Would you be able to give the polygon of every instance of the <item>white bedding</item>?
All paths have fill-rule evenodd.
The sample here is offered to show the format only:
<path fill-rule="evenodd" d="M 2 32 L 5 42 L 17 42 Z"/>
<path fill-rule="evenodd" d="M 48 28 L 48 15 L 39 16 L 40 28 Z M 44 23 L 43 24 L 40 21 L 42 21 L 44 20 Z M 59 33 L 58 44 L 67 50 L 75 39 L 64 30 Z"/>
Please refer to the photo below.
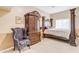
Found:
<path fill-rule="evenodd" d="M 50 29 L 46 29 L 44 32 L 44 33 L 54 35 L 64 37 L 68 39 L 69 39 L 70 31 L 71 30 L 61 29 L 56 29 L 48 28 Z"/>

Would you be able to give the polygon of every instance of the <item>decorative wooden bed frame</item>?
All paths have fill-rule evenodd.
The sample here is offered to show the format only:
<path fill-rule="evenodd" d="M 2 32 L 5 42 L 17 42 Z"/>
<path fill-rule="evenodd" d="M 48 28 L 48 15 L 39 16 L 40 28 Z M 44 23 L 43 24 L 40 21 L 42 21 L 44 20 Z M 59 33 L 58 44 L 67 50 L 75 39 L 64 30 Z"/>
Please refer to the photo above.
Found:
<path fill-rule="evenodd" d="M 69 40 L 64 40 L 62 41 L 68 42 L 71 44 L 69 45 L 76 46 L 75 39 L 76 39 L 75 30 L 75 10 L 76 8 L 72 9 L 70 9 L 71 22 L 71 29 L 69 37 Z M 43 15 L 42 20 L 42 25 L 43 37 L 45 38 L 49 38 L 62 39 L 67 39 L 64 37 L 62 37 L 54 35 L 44 33 L 44 23 L 45 17 Z"/>

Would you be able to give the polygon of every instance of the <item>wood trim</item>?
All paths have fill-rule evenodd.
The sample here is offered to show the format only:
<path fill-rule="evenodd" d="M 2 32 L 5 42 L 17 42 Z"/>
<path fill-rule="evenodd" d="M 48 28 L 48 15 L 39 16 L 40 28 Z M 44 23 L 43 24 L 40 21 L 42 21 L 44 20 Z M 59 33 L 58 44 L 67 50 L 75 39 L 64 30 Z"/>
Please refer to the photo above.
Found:
<path fill-rule="evenodd" d="M 59 41 L 67 42 L 68 44 L 69 41 L 70 40 L 64 37 L 56 36 L 57 35 L 48 34 L 44 33 L 44 38 L 48 38 L 55 39 Z"/>
<path fill-rule="evenodd" d="M 44 32 L 44 30 L 45 24 L 44 26 L 45 21 L 45 17 L 43 15 L 42 18 L 42 32 Z"/>
<path fill-rule="evenodd" d="M 13 42 L 12 33 L 1 33 L 0 36 L 0 51 L 7 49 L 11 47 L 13 47 L 14 43 Z"/>
<path fill-rule="evenodd" d="M 53 19 L 51 17 L 50 22 L 52 28 L 53 25 Z"/>
<path fill-rule="evenodd" d="M 39 18 L 41 17 L 39 12 L 37 11 L 34 11 L 30 12 L 24 15 L 25 16 L 30 16 L 28 15 L 32 16 L 35 16 Z"/>
<path fill-rule="evenodd" d="M 76 8 L 70 10 L 71 22 L 71 30 L 69 38 L 70 40 L 70 45 L 75 46 L 76 46 L 75 39 L 76 39 L 75 30 L 75 12 Z"/>
<path fill-rule="evenodd" d="M 14 49 L 14 47 L 11 47 L 0 51 L 0 53 L 7 53 L 9 51 Z"/>

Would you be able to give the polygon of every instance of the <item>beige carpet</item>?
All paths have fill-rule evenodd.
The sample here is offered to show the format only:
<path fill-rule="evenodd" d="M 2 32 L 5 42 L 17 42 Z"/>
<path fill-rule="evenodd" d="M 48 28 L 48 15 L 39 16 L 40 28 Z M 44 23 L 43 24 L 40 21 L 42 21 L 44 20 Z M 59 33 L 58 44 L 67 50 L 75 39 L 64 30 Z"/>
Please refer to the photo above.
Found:
<path fill-rule="evenodd" d="M 64 42 L 58 41 L 54 39 L 50 39 L 46 38 L 44 39 L 42 39 L 42 41 L 36 44 L 31 46 L 31 49 L 27 48 L 27 47 L 22 50 L 22 53 L 78 53 L 79 51 L 79 39 L 76 39 L 77 47 L 70 46 L 69 44 Z M 16 51 L 10 50 L 12 51 L 8 51 L 5 53 L 18 53 L 17 49 Z"/>

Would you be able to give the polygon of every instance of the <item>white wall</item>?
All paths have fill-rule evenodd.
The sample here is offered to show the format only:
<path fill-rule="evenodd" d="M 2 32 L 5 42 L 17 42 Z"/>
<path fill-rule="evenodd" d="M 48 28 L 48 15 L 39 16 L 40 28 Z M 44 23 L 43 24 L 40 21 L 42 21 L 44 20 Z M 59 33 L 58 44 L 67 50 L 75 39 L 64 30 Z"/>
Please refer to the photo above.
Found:
<path fill-rule="evenodd" d="M 75 20 L 76 24 L 76 29 L 79 29 L 79 8 L 77 8 L 76 11 L 76 22 Z"/>
<path fill-rule="evenodd" d="M 55 14 L 51 14 L 50 17 L 54 19 L 54 23 L 53 24 L 55 28 L 55 20 L 62 19 L 70 19 L 70 11 L 68 10 L 66 11 L 60 12 Z M 75 12 L 76 16 L 75 23 L 76 28 L 76 32 L 77 30 L 79 35 L 79 8 L 76 8 L 76 14 Z"/>
<path fill-rule="evenodd" d="M 64 12 L 60 12 L 55 14 L 51 14 L 50 17 L 53 18 L 53 24 L 54 28 L 56 23 L 55 22 L 55 20 L 63 19 L 67 19 L 65 18 L 70 19 L 70 12 L 68 11 L 62 11 Z"/>
<path fill-rule="evenodd" d="M 45 13 L 46 12 L 41 11 L 38 9 L 37 9 L 34 7 L 28 6 L 30 7 L 12 7 L 10 12 L 5 15 L 1 17 L 0 18 L 0 33 L 7 33 L 11 32 L 10 28 L 17 27 L 24 27 L 24 14 L 32 11 L 37 11 L 42 15 L 40 16 L 44 16 L 48 18 L 49 18 L 49 14 Z M 22 17 L 23 23 L 21 24 L 16 24 L 15 21 L 15 16 L 19 16 Z"/>
<path fill-rule="evenodd" d="M 13 7 L 9 13 L 0 18 L 0 26 L 1 30 L 0 28 L 0 33 L 6 33 L 10 32 L 10 28 L 17 27 L 18 26 L 19 27 L 23 27 L 23 24 L 19 24 L 21 25 L 15 23 L 15 16 L 19 16 L 23 17 L 23 15 L 24 13 L 22 8 L 16 7 L 18 8 L 14 7 Z"/>

